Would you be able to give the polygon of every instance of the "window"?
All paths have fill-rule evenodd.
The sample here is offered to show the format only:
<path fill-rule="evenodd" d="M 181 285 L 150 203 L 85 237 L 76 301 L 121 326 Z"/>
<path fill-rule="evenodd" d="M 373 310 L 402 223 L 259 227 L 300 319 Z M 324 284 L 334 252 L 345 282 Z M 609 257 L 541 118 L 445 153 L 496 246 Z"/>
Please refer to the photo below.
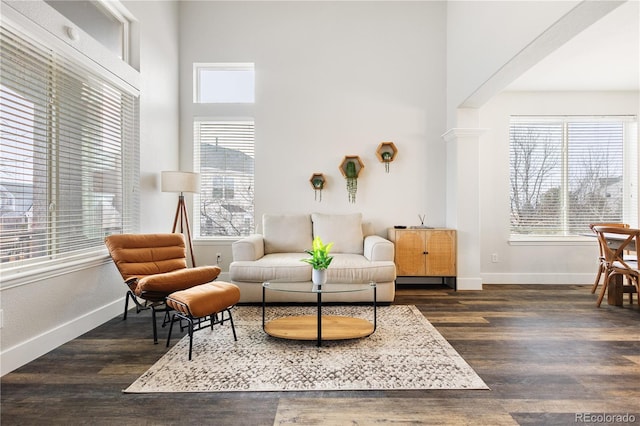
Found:
<path fill-rule="evenodd" d="M 194 103 L 253 103 L 255 100 L 255 81 L 254 64 L 201 64 L 195 63 L 194 68 Z"/>
<path fill-rule="evenodd" d="M 137 97 L 104 79 L 65 55 L 29 38 L 3 22 L 0 34 L 2 57 L 0 73 L 0 260 L 3 272 L 12 268 L 86 255 L 91 252 L 104 251 L 104 236 L 112 233 L 131 232 L 137 229 L 138 110 Z"/>
<path fill-rule="evenodd" d="M 223 121 L 197 120 L 194 124 L 194 170 L 200 173 L 201 189 L 194 199 L 195 235 L 202 237 L 245 236 L 254 233 L 254 123 L 250 121 Z"/>
<path fill-rule="evenodd" d="M 92 1 L 84 0 L 45 0 L 45 2 L 81 28 L 122 60 L 129 62 L 129 44 L 130 22 L 120 8 L 119 3 L 103 0 Z"/>
<path fill-rule="evenodd" d="M 595 222 L 618 222 L 637 223 L 637 129 L 635 117 L 511 117 L 510 130 L 511 230 L 511 234 L 562 236 L 577 235 L 589 231 L 588 224 Z"/>

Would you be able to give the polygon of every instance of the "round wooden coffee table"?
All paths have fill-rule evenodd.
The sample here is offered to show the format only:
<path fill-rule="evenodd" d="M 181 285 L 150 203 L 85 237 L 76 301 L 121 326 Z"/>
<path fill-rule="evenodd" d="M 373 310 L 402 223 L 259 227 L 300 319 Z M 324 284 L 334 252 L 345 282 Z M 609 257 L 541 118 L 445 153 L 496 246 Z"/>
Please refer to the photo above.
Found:
<path fill-rule="evenodd" d="M 268 281 L 263 283 L 262 308 L 262 318 L 263 330 L 268 334 L 274 337 L 296 340 L 317 340 L 317 346 L 321 346 L 323 340 L 340 340 L 367 337 L 375 332 L 377 316 L 376 283 L 372 282 L 360 284 L 329 283 L 318 286 L 310 282 L 288 282 Z M 317 297 L 316 307 L 317 315 L 295 315 L 277 318 L 269 321 L 265 321 L 266 301 L 266 291 L 314 293 Z M 353 292 L 358 291 L 372 291 L 373 318 L 372 322 L 362 318 L 336 315 L 322 315 L 322 295 L 330 293 Z"/>

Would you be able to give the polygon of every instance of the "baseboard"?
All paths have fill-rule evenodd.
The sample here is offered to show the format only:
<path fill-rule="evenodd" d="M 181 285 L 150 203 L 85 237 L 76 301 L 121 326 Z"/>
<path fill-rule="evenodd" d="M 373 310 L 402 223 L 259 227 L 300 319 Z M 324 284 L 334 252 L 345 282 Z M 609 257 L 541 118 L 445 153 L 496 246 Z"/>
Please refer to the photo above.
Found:
<path fill-rule="evenodd" d="M 67 342 L 72 340 L 104 323 L 119 314 L 123 314 L 124 300 L 120 299 L 75 319 L 8 349 L 0 353 L 0 357 L 2 361 L 0 367 L 0 377 L 32 361 Z"/>
<path fill-rule="evenodd" d="M 458 277 L 456 281 L 456 288 L 458 291 L 463 290 L 482 290 L 483 279 L 479 277 Z"/>
<path fill-rule="evenodd" d="M 595 271 L 591 273 L 495 273 L 481 274 L 483 283 L 488 284 L 551 284 L 555 285 L 560 284 L 576 285 L 589 284 L 593 284 L 595 277 Z"/>

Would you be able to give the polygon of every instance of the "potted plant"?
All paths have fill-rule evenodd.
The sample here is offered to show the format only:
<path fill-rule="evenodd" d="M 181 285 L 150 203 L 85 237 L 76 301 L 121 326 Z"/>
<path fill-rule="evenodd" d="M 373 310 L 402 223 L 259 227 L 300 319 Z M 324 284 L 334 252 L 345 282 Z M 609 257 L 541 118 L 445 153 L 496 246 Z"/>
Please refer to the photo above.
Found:
<path fill-rule="evenodd" d="M 329 252 L 333 245 L 333 243 L 324 244 L 319 236 L 316 236 L 313 241 L 311 250 L 306 250 L 304 251 L 312 257 L 301 261 L 308 263 L 313 267 L 312 276 L 312 280 L 314 284 L 325 284 L 327 279 L 326 275 L 326 271 L 334 257 L 329 255 Z"/>
<path fill-rule="evenodd" d="M 356 203 L 356 195 L 357 189 L 358 177 L 360 173 L 364 167 L 364 165 L 358 156 L 345 156 L 339 168 L 342 174 L 346 178 L 347 184 L 347 189 L 350 203 Z"/>

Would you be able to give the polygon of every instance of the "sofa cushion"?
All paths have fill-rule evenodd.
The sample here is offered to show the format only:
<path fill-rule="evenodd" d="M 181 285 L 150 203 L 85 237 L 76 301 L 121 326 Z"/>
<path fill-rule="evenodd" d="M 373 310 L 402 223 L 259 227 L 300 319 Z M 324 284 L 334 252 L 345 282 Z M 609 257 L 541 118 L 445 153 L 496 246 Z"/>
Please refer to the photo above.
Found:
<path fill-rule="evenodd" d="M 290 215 L 270 215 L 264 214 L 263 219 L 264 254 L 279 253 L 301 253 L 312 248 L 312 228 L 311 219 L 308 214 Z"/>
<path fill-rule="evenodd" d="M 332 250 L 333 253 L 342 253 L 363 254 L 363 240 L 362 217 L 361 213 L 347 214 L 328 214 L 312 213 L 313 231 L 313 236 L 319 236 L 325 244 L 332 242 L 334 243 Z"/>
<path fill-rule="evenodd" d="M 359 283 L 365 283 L 371 281 L 382 283 L 396 280 L 396 268 L 393 261 L 387 261 L 371 262 L 361 255 L 349 254 L 336 254 L 331 264 L 327 270 L 327 278 L 329 282 Z"/>
<path fill-rule="evenodd" d="M 304 253 L 274 253 L 265 255 L 265 256 L 255 261 L 234 261 L 230 266 L 230 277 L 232 281 L 253 282 L 262 282 L 274 279 L 293 282 L 298 281 L 310 281 L 312 267 L 308 264 L 300 260 L 309 256 Z"/>

